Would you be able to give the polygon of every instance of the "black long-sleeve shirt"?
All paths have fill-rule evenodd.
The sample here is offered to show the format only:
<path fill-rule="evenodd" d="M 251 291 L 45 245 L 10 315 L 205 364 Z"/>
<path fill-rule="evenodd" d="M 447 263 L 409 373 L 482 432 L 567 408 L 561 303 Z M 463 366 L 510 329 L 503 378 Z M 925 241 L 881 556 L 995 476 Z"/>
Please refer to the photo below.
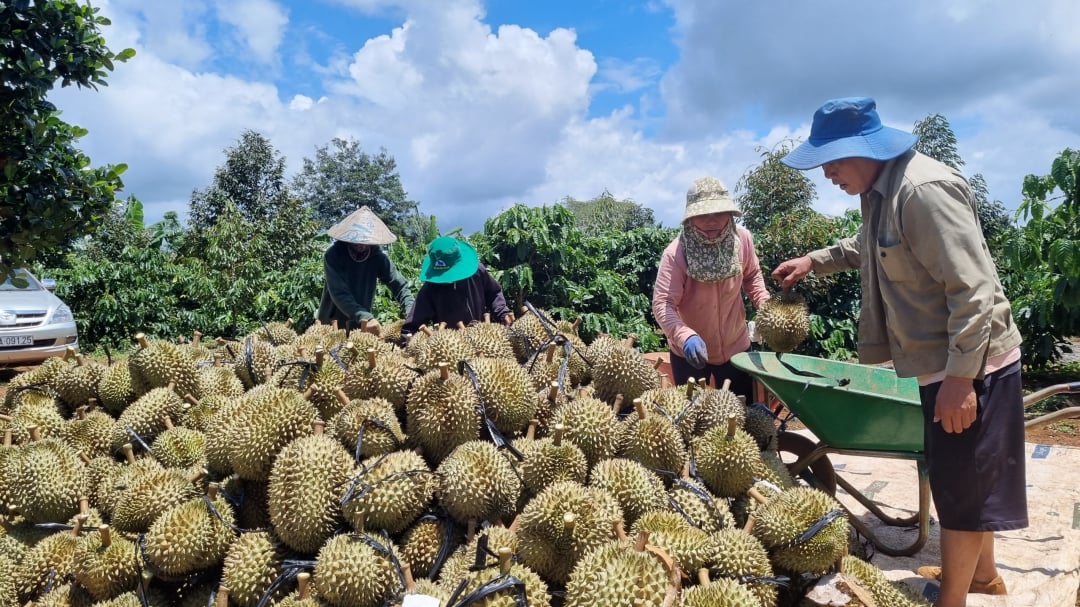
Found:
<path fill-rule="evenodd" d="M 448 326 L 455 327 L 459 321 L 469 324 L 470 322 L 482 320 L 485 312 L 491 312 L 493 322 L 501 322 L 510 312 L 501 287 L 490 275 L 485 267 L 481 262 L 476 273 L 468 278 L 451 283 L 424 283 L 417 293 L 413 307 L 402 328 L 403 333 L 415 333 L 421 325 L 446 322 Z"/>

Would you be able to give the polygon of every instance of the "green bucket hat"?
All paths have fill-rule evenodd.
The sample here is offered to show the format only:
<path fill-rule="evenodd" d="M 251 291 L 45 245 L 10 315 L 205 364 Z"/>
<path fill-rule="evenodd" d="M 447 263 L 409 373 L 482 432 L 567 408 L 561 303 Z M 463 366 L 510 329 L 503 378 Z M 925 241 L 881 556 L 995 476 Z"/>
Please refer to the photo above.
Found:
<path fill-rule="evenodd" d="M 428 245 L 428 252 L 423 260 L 420 275 L 421 281 L 436 283 L 450 283 L 467 278 L 475 274 L 479 266 L 479 259 L 475 248 L 465 241 L 449 236 L 444 236 L 435 239 Z"/>

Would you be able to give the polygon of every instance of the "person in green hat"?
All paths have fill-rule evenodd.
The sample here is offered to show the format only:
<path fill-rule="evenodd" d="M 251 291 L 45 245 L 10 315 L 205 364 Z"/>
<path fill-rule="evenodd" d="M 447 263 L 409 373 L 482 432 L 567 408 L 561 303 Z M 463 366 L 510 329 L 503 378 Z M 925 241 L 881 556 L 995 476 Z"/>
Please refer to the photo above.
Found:
<path fill-rule="evenodd" d="M 466 241 L 443 235 L 430 243 L 420 271 L 420 279 L 423 283 L 416 296 L 414 304 L 402 328 L 402 336 L 414 334 L 422 325 L 444 323 L 451 327 L 456 327 L 459 321 L 467 324 L 484 319 L 484 313 L 490 313 L 493 321 L 508 325 L 512 320 L 511 312 L 506 303 L 502 288 L 479 260 L 476 250 Z"/>

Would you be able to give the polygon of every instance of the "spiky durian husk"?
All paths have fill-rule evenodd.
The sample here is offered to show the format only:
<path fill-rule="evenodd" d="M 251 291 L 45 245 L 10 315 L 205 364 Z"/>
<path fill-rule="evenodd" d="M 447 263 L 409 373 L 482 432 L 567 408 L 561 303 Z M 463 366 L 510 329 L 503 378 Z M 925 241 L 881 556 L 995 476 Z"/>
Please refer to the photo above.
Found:
<path fill-rule="evenodd" d="M 362 439 L 360 446 L 359 457 L 366 458 L 386 454 L 394 451 L 402 447 L 406 438 L 401 428 L 392 403 L 382 398 L 374 397 L 350 401 L 335 418 L 332 425 L 334 435 L 352 452 L 356 453 L 358 439 Z"/>
<path fill-rule="evenodd" d="M 237 399 L 220 395 L 212 395 L 199 400 L 186 409 L 181 418 L 181 423 L 186 427 L 206 433 L 210 427 L 210 420 L 214 414 L 228 403 Z"/>
<path fill-rule="evenodd" d="M 477 407 L 478 395 L 470 379 L 451 373 L 444 379 L 437 369 L 419 377 L 415 382 L 406 402 L 407 431 L 410 441 L 420 446 L 430 461 L 437 462 L 442 460 L 459 445 L 480 438 L 481 417 Z"/>
<path fill-rule="evenodd" d="M 84 355 L 79 354 L 75 365 L 66 365 L 55 379 L 53 385 L 59 397 L 67 407 L 69 411 L 86 404 L 92 398 L 100 400 L 98 386 L 107 368 L 99 362 L 92 360 L 87 360 Z"/>
<path fill-rule="evenodd" d="M 803 342 L 809 333 L 809 316 L 807 304 L 802 296 L 792 291 L 786 290 L 773 296 L 759 308 L 755 320 L 757 331 L 767 346 L 777 352 L 790 352 Z"/>
<path fill-rule="evenodd" d="M 894 582 L 889 580 L 879 568 L 870 563 L 850 555 L 846 555 L 841 560 L 840 569 L 841 573 L 855 580 L 864 588 L 869 591 L 877 605 L 887 605 L 891 607 L 929 607 L 930 603 L 916 593 L 913 588 L 902 582 Z"/>
<path fill-rule="evenodd" d="M 837 516 L 806 541 L 799 541 L 801 536 L 821 519 L 833 512 L 843 512 L 840 504 L 826 493 L 813 488 L 799 486 L 785 491 L 754 511 L 755 523 L 752 531 L 770 551 L 773 561 L 779 566 L 790 571 L 801 573 L 824 573 L 836 562 L 846 549 L 849 529 L 848 521 L 844 515 Z"/>
<path fill-rule="evenodd" d="M 615 538 L 613 521 L 622 519 L 622 511 L 617 500 L 606 491 L 593 487 L 586 487 L 571 481 L 561 481 L 549 486 L 526 505 L 518 517 L 519 555 L 524 563 L 551 583 L 565 584 L 575 563 L 590 550 Z"/>
<path fill-rule="evenodd" d="M 267 341 L 275 347 L 286 345 L 290 345 L 297 340 L 298 335 L 294 329 L 293 330 L 291 320 L 287 322 L 282 322 L 278 321 L 267 323 L 252 332 L 252 335 L 261 340 Z"/>
<path fill-rule="evenodd" d="M 313 583 L 320 597 L 335 607 L 374 607 L 383 605 L 392 597 L 403 590 L 391 551 L 393 546 L 367 536 L 355 534 L 344 534 L 331 537 L 319 551 L 313 577 Z"/>
<path fill-rule="evenodd" d="M 538 574 L 526 566 L 519 564 L 510 564 L 506 573 L 520 581 L 524 586 L 523 590 L 527 606 L 532 607 L 547 607 L 551 604 L 548 586 Z M 489 593 L 488 595 L 469 603 L 478 607 L 516 607 L 521 604 L 518 601 L 518 591 L 515 586 Z M 477 571 L 469 571 L 463 578 L 465 583 L 462 596 L 466 596 L 481 589 L 484 585 L 504 574 L 498 566 L 494 565 Z M 441 587 L 444 592 L 454 592 L 462 580 L 454 581 L 447 580 Z"/>
<path fill-rule="evenodd" d="M 343 498 L 343 511 L 346 518 L 358 532 L 366 529 L 384 529 L 393 534 L 403 530 L 425 511 L 439 486 L 439 482 L 422 457 L 413 450 L 403 450 L 365 460 L 355 472 L 347 494 Z"/>
<path fill-rule="evenodd" d="M 4 554 L 0 552 L 0 605 L 10 606 L 18 604 L 14 580 L 15 565 L 15 561 Z"/>
<path fill-rule="evenodd" d="M 542 322 L 534 313 L 528 312 L 516 318 L 507 330 L 516 358 L 520 363 L 524 363 L 539 350 L 541 346 L 549 341 L 551 336 L 545 327 L 546 323 Z M 537 310 L 547 318 L 551 318 L 542 310 Z"/>
<path fill-rule="evenodd" d="M 551 484 L 560 481 L 572 481 L 583 484 L 587 481 L 588 463 L 583 452 L 574 444 L 564 440 L 560 435 L 559 440 L 550 437 L 532 440 L 526 439 L 519 439 L 512 444 L 523 453 L 524 458 L 518 465 L 525 490 L 525 495 L 535 495 Z"/>
<path fill-rule="evenodd" d="M 649 531 L 649 543 L 662 549 L 679 563 L 681 569 L 685 571 L 696 571 L 710 561 L 715 551 L 714 542 L 708 533 L 692 525 L 679 514 L 669 511 L 651 511 L 640 516 L 631 527 L 630 537 L 636 537 L 640 531 Z"/>
<path fill-rule="evenodd" d="M 681 607 L 765 607 L 747 587 L 736 580 L 722 578 L 687 589 L 683 595 L 680 603 Z"/>
<path fill-rule="evenodd" d="M 383 325 L 382 330 L 379 337 L 385 342 L 392 345 L 399 345 L 401 341 L 401 333 L 405 320 L 406 319 L 398 319 L 394 321 Z"/>
<path fill-rule="evenodd" d="M 122 489 L 116 497 L 112 513 L 112 524 L 118 531 L 137 533 L 146 532 L 159 514 L 171 507 L 192 499 L 199 495 L 199 491 L 187 476 L 187 472 L 179 469 L 163 469 L 150 466 L 144 467 L 124 466 L 120 472 L 130 472 Z"/>
<path fill-rule="evenodd" d="M 201 397 L 201 388 L 199 384 L 197 366 L 189 351 L 179 345 L 163 340 L 147 340 L 143 339 L 128 358 L 128 364 L 134 390 L 137 395 L 141 396 L 154 389 L 167 387 L 170 383 L 174 384 L 176 392 L 180 395 L 190 394 L 196 398 Z"/>
<path fill-rule="evenodd" d="M 520 547 L 520 538 L 513 529 L 500 525 L 490 525 L 483 528 L 475 534 L 473 538 L 456 549 L 447 560 L 438 574 L 439 583 L 443 586 L 454 584 L 467 577 L 470 570 L 475 566 L 486 568 L 498 565 L 499 561 L 497 549 L 492 546 L 509 548 L 512 554 L 516 554 Z M 481 542 L 486 546 L 486 550 L 479 550 Z"/>
<path fill-rule="evenodd" d="M 118 534 L 110 534 L 109 544 L 105 545 L 99 532 L 90 532 L 85 535 L 77 546 L 74 557 L 75 563 L 74 571 L 75 581 L 84 588 L 98 601 L 108 600 L 126 591 L 135 589 L 140 579 L 140 564 L 138 558 L 138 547 L 131 541 Z"/>
<path fill-rule="evenodd" d="M 80 540 L 69 531 L 59 531 L 43 539 L 29 548 L 17 564 L 13 577 L 17 593 L 22 603 L 31 600 L 45 590 L 51 579 L 60 579 L 74 574 L 75 552 Z"/>
<path fill-rule="evenodd" d="M 465 371 L 467 377 L 475 377 L 480 398 L 485 407 L 486 414 L 502 433 L 512 435 L 523 430 L 536 413 L 535 386 L 527 373 L 521 366 L 511 359 L 488 359 L 470 360 Z"/>
<path fill-rule="evenodd" d="M 225 365 L 217 366 L 211 365 L 200 368 L 198 377 L 203 400 L 212 397 L 237 398 L 243 394 L 245 390 L 242 382 L 235 372 L 233 365 Z"/>
<path fill-rule="evenodd" d="M 317 415 L 315 407 L 294 390 L 283 388 L 269 388 L 244 399 L 232 414 L 232 429 L 227 445 L 228 459 L 231 467 L 241 478 L 262 481 L 268 480 L 274 457 L 284 446 L 294 439 L 312 434 L 312 423 Z"/>
<path fill-rule="evenodd" d="M 609 405 L 600 400 L 590 397 L 573 399 L 557 409 L 553 420 L 554 424 L 562 424 L 566 429 L 565 440 L 578 446 L 586 457 L 590 466 L 595 465 L 598 461 L 615 456 L 617 448 L 617 434 L 618 422 Z"/>
<path fill-rule="evenodd" d="M 181 426 L 165 430 L 153 442 L 151 449 L 155 457 L 167 468 L 189 468 L 197 465 L 202 468 L 205 464 L 206 458 L 205 454 L 206 438 L 202 432 Z"/>
<path fill-rule="evenodd" d="M 127 408 L 119 417 L 113 431 L 112 442 L 112 449 L 118 452 L 124 443 L 133 442 L 132 432 L 149 445 L 156 436 L 167 428 L 165 421 L 166 416 L 175 421 L 181 419 L 185 408 L 185 403 L 175 391 L 163 387 L 152 389 L 146 392 Z"/>
<path fill-rule="evenodd" d="M 78 512 L 79 497 L 84 494 L 83 477 L 83 464 L 74 450 L 58 439 L 42 439 L 19 447 L 16 453 L 7 459 L 6 473 L 11 475 L 8 489 L 10 502 L 28 521 L 36 523 L 63 522 Z"/>
<path fill-rule="evenodd" d="M 341 444 L 323 433 L 296 439 L 283 448 L 275 459 L 271 472 L 268 490 L 270 519 L 280 539 L 292 549 L 307 554 L 314 554 L 343 521 L 339 499 L 353 469 L 353 458 Z"/>
<path fill-rule="evenodd" d="M 125 361 L 121 361 L 108 367 L 105 371 L 98 385 L 98 392 L 102 406 L 114 414 L 118 414 L 122 411 L 137 398 L 132 385 L 130 370 Z"/>
<path fill-rule="evenodd" d="M 0 420 L 0 432 L 9 428 L 12 430 L 12 437 L 13 443 L 24 443 L 30 439 L 30 427 L 37 427 L 40 438 L 56 438 L 61 436 L 66 422 L 59 411 L 57 402 L 53 397 L 40 393 L 34 393 L 33 398 L 28 394 L 12 413 L 10 421 Z"/>
<path fill-rule="evenodd" d="M 232 528 L 236 524 L 232 507 L 222 498 L 211 500 L 214 512 L 202 496 L 167 509 L 155 520 L 145 535 L 146 557 L 154 570 L 169 576 L 182 576 L 219 564 L 224 558 L 229 547 L 236 535 Z"/>
<path fill-rule="evenodd" d="M 660 607 L 671 592 L 677 596 L 678 588 L 672 584 L 671 575 L 662 558 L 647 550 L 638 550 L 628 541 L 611 541 L 590 551 L 577 562 L 566 586 L 566 607 L 606 607 L 612 605 L 639 605 L 643 607 Z"/>
<path fill-rule="evenodd" d="M 753 484 L 755 471 L 760 464 L 760 452 L 754 439 L 744 431 L 737 428 L 729 435 L 728 430 L 721 426 L 716 426 L 701 436 L 696 438 L 693 443 L 697 472 L 700 477 L 714 493 L 722 497 L 736 497 L 746 492 Z"/>
<path fill-rule="evenodd" d="M 674 473 L 681 469 L 687 458 L 687 454 L 682 435 L 671 419 L 662 413 L 654 411 L 647 412 L 643 409 L 637 414 L 631 415 L 619 423 L 618 430 L 619 436 L 617 454 L 622 457 L 636 461 L 649 469 Z"/>
<path fill-rule="evenodd" d="M 507 327 L 501 324 L 489 322 L 477 322 L 468 326 L 463 333 L 463 336 L 473 349 L 475 357 L 482 358 L 491 358 L 514 359 L 515 355 Z"/>
<path fill-rule="evenodd" d="M 268 482 L 245 480 L 234 474 L 221 481 L 221 492 L 230 498 L 231 502 L 237 505 L 236 515 L 238 528 L 249 530 L 265 530 L 271 528 L 268 509 Z"/>
<path fill-rule="evenodd" d="M 712 494 L 704 485 L 689 478 L 673 480 L 673 485 L 669 492 L 669 502 L 673 511 L 681 515 L 692 525 L 710 533 L 726 528 L 733 528 L 736 524 L 733 516 L 728 507 L 727 500 L 719 498 Z"/>
<path fill-rule="evenodd" d="M 742 428 L 745 424 L 747 408 L 739 397 L 729 390 L 719 388 L 717 389 L 705 389 L 698 398 L 693 410 L 695 436 L 702 436 L 714 428 L 719 427 L 726 429 L 730 418 L 735 417 L 737 427 Z"/>
<path fill-rule="evenodd" d="M 623 513 L 623 522 L 632 525 L 639 516 L 651 511 L 668 509 L 667 496 L 663 481 L 657 474 L 649 470 L 636 461 L 622 458 L 614 458 L 599 462 L 591 469 L 589 477 L 589 485 L 603 490 L 616 498 Z"/>
<path fill-rule="evenodd" d="M 389 343 L 381 337 L 361 330 L 352 330 L 349 335 L 349 341 L 343 346 L 343 350 L 348 350 L 347 354 L 339 351 L 340 358 L 349 366 L 366 359 L 366 354 L 369 349 L 374 349 L 378 354 L 391 353 L 395 351 L 393 344 Z"/>
<path fill-rule="evenodd" d="M 592 381 L 595 387 L 597 398 L 609 403 L 614 403 L 617 395 L 622 394 L 625 403 L 630 403 L 646 391 L 660 387 L 659 373 L 642 355 L 638 350 L 626 346 L 618 345 L 611 348 L 591 369 Z"/>
<path fill-rule="evenodd" d="M 760 479 L 767 481 L 771 483 L 782 490 L 796 486 L 797 484 L 779 455 L 776 451 L 762 451 L 760 455 L 760 464 L 755 471 L 755 476 Z"/>
<path fill-rule="evenodd" d="M 762 451 L 777 449 L 777 419 L 770 411 L 759 405 L 747 407 L 743 427 L 755 440 Z"/>
<path fill-rule="evenodd" d="M 227 356 L 235 363 L 233 367 L 234 372 L 248 390 L 258 385 L 266 383 L 271 377 L 267 374 L 275 371 L 281 362 L 275 347 L 268 342 L 256 339 L 249 336 L 239 345 L 228 344 L 223 347 Z"/>
<path fill-rule="evenodd" d="M 482 441 L 470 441 L 458 447 L 441 462 L 436 473 L 441 479 L 440 502 L 450 516 L 462 523 L 473 521 L 494 520 L 512 517 L 521 491 L 521 483 L 507 455 L 497 449 L 493 443 Z"/>
<path fill-rule="evenodd" d="M 450 554 L 465 541 L 460 526 L 456 525 L 447 517 L 427 515 L 417 520 L 404 531 L 398 544 L 398 551 L 403 566 L 408 564 L 414 578 L 436 578 L 440 571 L 435 569 L 440 553 Z"/>
<path fill-rule="evenodd" d="M 50 400 L 57 396 L 53 384 L 57 376 L 71 364 L 59 357 L 50 357 L 37 367 L 14 376 L 8 383 L 0 413 L 9 413 L 15 409 L 27 395 L 37 394 L 47 396 Z"/>
<path fill-rule="evenodd" d="M 758 539 L 740 528 L 729 527 L 712 534 L 715 552 L 709 560 L 710 573 L 715 577 L 736 579 L 747 578 L 753 580 L 757 578 L 769 578 L 774 575 L 768 552 Z M 775 585 L 762 581 L 750 581 L 746 586 L 757 599 L 762 607 L 777 607 L 777 589 Z"/>
<path fill-rule="evenodd" d="M 383 398 L 393 404 L 395 412 L 404 418 L 405 404 L 412 382 L 418 377 L 418 372 L 409 365 L 409 361 L 397 352 L 369 353 L 367 357 L 358 360 L 347 369 L 342 386 L 343 392 L 351 399 Z"/>
<path fill-rule="evenodd" d="M 107 458 L 95 458 L 87 469 L 86 477 L 87 481 L 94 480 L 94 486 L 88 490 L 87 494 L 91 501 L 104 514 L 110 518 L 114 516 L 114 511 L 120 498 L 129 488 L 134 477 L 146 471 L 159 471 L 163 468 L 154 458 L 148 456 L 135 459 L 133 464 L 120 464 L 108 458 L 114 464 L 110 466 L 100 461 Z"/>
<path fill-rule="evenodd" d="M 112 417 L 100 410 L 95 410 L 68 421 L 61 432 L 61 438 L 79 454 L 92 458 L 102 455 L 109 455 L 116 422 Z"/>
<path fill-rule="evenodd" d="M 225 556 L 221 582 L 229 589 L 229 600 L 240 607 L 255 607 L 261 598 L 281 572 L 284 557 L 283 548 L 275 536 L 269 531 L 244 532 L 231 544 Z"/>

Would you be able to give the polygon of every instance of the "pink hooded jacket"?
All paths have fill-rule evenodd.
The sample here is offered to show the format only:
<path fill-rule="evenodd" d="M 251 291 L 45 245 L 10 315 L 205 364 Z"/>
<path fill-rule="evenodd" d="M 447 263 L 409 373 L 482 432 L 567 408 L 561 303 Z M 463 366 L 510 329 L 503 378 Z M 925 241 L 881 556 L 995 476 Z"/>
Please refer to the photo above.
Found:
<path fill-rule="evenodd" d="M 725 363 L 736 353 L 747 350 L 750 345 L 742 296 L 745 291 L 756 308 L 769 299 L 750 232 L 741 226 L 736 226 L 740 243 L 739 256 L 742 266 L 742 273 L 715 283 L 702 283 L 688 276 L 685 251 L 680 237 L 676 237 L 665 249 L 662 255 L 655 284 L 652 306 L 653 314 L 666 336 L 672 353 L 683 356 L 683 345 L 691 335 L 700 335 L 707 347 L 709 364 L 718 365 Z"/>

